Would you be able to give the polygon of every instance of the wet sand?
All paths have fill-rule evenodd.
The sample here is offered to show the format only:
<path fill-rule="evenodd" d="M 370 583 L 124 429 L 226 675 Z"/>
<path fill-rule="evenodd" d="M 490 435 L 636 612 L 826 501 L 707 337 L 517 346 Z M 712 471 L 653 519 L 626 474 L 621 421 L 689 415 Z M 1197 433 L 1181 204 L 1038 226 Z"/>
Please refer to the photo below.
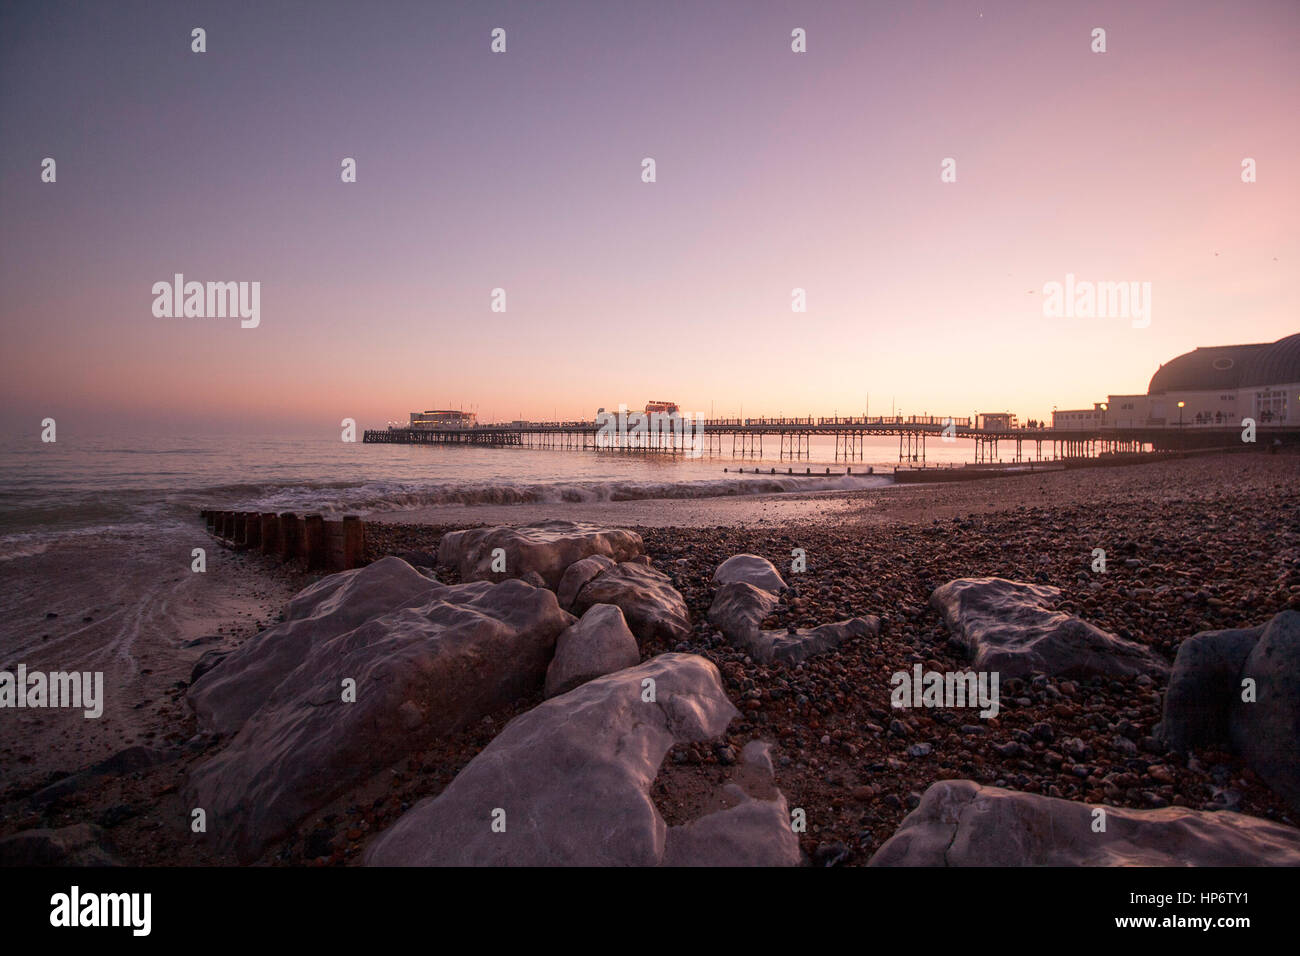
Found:
<path fill-rule="evenodd" d="M 135 744 L 165 745 L 183 739 L 188 711 L 177 695 L 177 683 L 188 680 L 195 660 L 208 650 L 232 646 L 275 618 L 303 582 L 255 556 L 226 552 L 207 537 L 197 520 L 192 534 L 86 537 L 58 542 L 42 553 L 0 563 L 0 669 L 13 673 L 21 662 L 30 671 L 103 671 L 105 697 L 102 716 L 88 719 L 81 709 L 5 709 L 0 715 L 6 729 L 0 742 L 0 787 L 26 785 L 56 772 L 77 770 Z M 194 546 L 207 549 L 207 572 L 192 572 L 190 552 Z"/>

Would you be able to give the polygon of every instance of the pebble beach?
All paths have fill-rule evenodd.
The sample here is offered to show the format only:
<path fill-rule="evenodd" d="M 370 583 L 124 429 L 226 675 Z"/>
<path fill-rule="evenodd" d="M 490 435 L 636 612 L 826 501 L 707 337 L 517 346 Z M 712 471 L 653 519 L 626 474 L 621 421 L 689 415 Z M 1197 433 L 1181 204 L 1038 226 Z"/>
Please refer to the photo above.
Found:
<path fill-rule="evenodd" d="M 683 641 L 650 640 L 641 647 L 643 660 L 674 651 L 699 655 L 715 664 L 739 714 L 720 739 L 672 747 L 654 784 L 653 799 L 669 826 L 707 810 L 720 784 L 744 772 L 737 757 L 751 741 L 771 742 L 774 784 L 813 821 L 799 839 L 804 858 L 816 865 L 862 865 L 887 840 L 933 782 L 959 778 L 1027 793 L 1132 808 L 1228 809 L 1294 826 L 1288 807 L 1234 753 L 1167 753 L 1153 737 L 1164 688 L 1159 678 L 1009 679 L 1002 683 L 1000 713 L 987 721 L 946 710 L 892 709 L 890 676 L 918 665 L 932 671 L 959 671 L 970 663 L 927 600 L 935 587 L 957 577 L 996 576 L 1060 588 L 1062 609 L 1172 661 L 1182 640 L 1200 631 L 1257 625 L 1300 604 L 1300 456 L 1234 454 L 935 486 L 885 487 L 868 491 L 733 501 L 690 500 L 589 503 L 557 515 L 636 530 L 653 567 L 668 575 L 688 606 L 693 630 Z M 235 862 L 176 828 L 181 786 L 192 767 L 211 756 L 214 741 L 197 732 L 180 678 L 139 719 L 147 752 L 111 766 L 51 766 L 48 753 L 0 796 L 0 837 L 21 830 L 92 822 L 104 828 L 121 860 L 142 864 Z M 337 798 L 262 856 L 266 864 L 345 865 L 357 862 L 367 840 L 420 800 L 438 794 L 510 721 L 542 702 L 540 692 L 498 710 Z M 787 574 L 790 586 L 765 626 L 799 628 L 868 613 L 880 617 L 879 634 L 853 639 L 794 666 L 758 662 L 722 639 L 708 620 L 714 568 L 734 553 L 760 554 L 786 573 L 797 548 L 806 554 L 806 571 Z M 368 559 L 398 554 L 414 564 L 432 564 L 442 536 L 455 527 L 498 522 L 496 512 L 456 525 L 417 523 L 401 512 L 367 525 Z M 286 595 L 320 577 L 240 557 L 242 586 L 263 596 Z M 212 646 L 192 638 L 155 668 L 173 678 Z M 262 625 L 240 618 L 219 627 L 221 646 L 238 646 Z M 1107 553 L 1104 574 L 1092 569 L 1098 547 Z M 441 566 L 438 579 L 455 584 L 457 570 Z"/>

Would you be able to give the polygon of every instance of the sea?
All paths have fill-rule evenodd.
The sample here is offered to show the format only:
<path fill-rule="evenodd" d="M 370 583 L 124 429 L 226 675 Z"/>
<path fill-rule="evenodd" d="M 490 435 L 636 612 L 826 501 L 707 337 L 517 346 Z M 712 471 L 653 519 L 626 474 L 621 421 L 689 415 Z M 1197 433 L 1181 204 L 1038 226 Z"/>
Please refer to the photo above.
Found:
<path fill-rule="evenodd" d="M 867 440 L 861 461 L 836 461 L 834 439 L 813 437 L 806 457 L 783 460 L 772 446 L 766 457 L 691 456 L 639 451 L 538 449 L 529 447 L 417 446 L 342 442 L 335 436 L 269 436 L 207 435 L 190 437 L 106 436 L 43 443 L 31 434 L 0 441 L 0 562 L 18 560 L 68 538 L 136 533 L 196 523 L 199 510 L 301 511 L 369 516 L 436 506 L 464 507 L 466 522 L 473 521 L 475 506 L 715 497 L 857 490 L 885 484 L 899 462 L 897 440 Z M 969 442 L 944 443 L 937 439 L 926 443 L 928 464 L 958 464 L 970 459 Z"/>

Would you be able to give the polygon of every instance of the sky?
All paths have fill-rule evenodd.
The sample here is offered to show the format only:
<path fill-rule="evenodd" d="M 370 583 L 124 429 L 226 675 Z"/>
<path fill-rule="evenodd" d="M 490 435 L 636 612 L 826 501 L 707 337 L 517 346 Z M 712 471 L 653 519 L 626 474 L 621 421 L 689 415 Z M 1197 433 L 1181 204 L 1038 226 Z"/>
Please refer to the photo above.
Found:
<path fill-rule="evenodd" d="M 370 428 L 426 408 L 473 407 L 482 420 L 592 418 L 597 408 L 674 400 L 686 411 L 728 415 L 968 414 L 1009 409 L 1028 419 L 1145 389 L 1158 364 L 1198 346 L 1273 340 L 1300 330 L 1300 3 L 1285 2 L 618 2 L 1 4 L 0 16 L 0 429 L 36 433 L 44 416 L 118 430 L 335 430 L 344 416 Z M 1069 275 L 1081 280 L 1151 283 L 1150 321 L 1044 315 L 1044 285 Z M 188 280 L 260 282 L 260 321 L 154 315 L 154 283 Z M 343 158 L 356 159 L 356 182 L 341 181 Z M 505 29 L 506 52 L 491 52 L 492 29 Z M 206 52 L 191 51 L 193 28 L 206 30 Z M 1243 159 L 1254 158 L 1257 182 L 1242 182 Z M 791 50 L 793 29 L 806 31 L 806 53 Z M 793 289 L 806 290 L 806 312 L 792 311 Z M 1105 29 L 1106 52 L 1093 52 L 1093 29 Z M 55 182 L 41 181 L 45 158 L 55 159 Z M 955 160 L 955 182 L 941 181 L 944 159 Z M 655 182 L 643 182 L 644 158 L 655 160 Z M 505 289 L 505 312 L 491 310 L 496 288 Z"/>

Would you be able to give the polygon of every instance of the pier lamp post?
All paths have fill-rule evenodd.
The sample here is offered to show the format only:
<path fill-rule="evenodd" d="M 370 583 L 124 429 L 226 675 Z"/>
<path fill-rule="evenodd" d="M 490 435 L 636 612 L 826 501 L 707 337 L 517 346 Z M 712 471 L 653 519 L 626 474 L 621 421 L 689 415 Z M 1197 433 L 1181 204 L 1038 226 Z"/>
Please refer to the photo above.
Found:
<path fill-rule="evenodd" d="M 1180 428 L 1183 426 L 1183 410 L 1185 406 L 1185 401 L 1180 400 L 1177 404 L 1177 406 L 1180 410 L 1179 422 Z"/>

